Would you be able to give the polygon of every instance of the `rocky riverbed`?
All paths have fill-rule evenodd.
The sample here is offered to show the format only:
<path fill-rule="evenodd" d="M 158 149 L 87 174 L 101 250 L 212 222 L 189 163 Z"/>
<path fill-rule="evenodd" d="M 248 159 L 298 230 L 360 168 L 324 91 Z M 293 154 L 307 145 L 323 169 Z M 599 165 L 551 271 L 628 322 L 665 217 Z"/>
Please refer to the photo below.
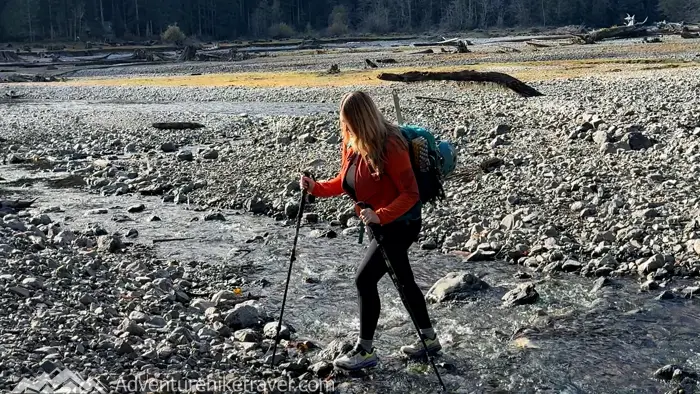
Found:
<path fill-rule="evenodd" d="M 12 388 L 22 379 L 59 365 L 112 384 L 120 378 L 195 380 L 218 374 L 265 378 L 278 374 L 268 369 L 269 324 L 278 316 L 298 206 L 298 173 L 310 168 L 318 179 L 334 176 L 339 161 L 337 102 L 350 88 L 273 88 L 95 87 L 23 85 L 24 98 L 0 105 L 0 147 L 4 158 L 1 189 L 4 195 L 40 199 L 30 210 L 3 212 L 0 248 L 1 321 L 0 338 L 3 390 Z M 393 120 L 392 88 L 399 94 L 405 120 L 426 126 L 455 143 L 461 156 L 456 175 L 445 183 L 448 199 L 441 207 L 426 207 L 423 233 L 413 252 L 417 276 L 432 302 L 431 313 L 447 345 L 439 366 L 445 381 L 458 392 L 659 392 L 697 389 L 697 327 L 700 311 L 695 300 L 700 272 L 700 78 L 696 67 L 619 73 L 532 83 L 544 96 L 525 100 L 505 90 L 472 88 L 441 83 L 352 88 L 366 89 Z M 391 355 L 392 349 L 413 338 L 412 328 L 388 279 L 382 283 L 384 308 L 378 342 L 387 364 L 365 376 L 347 376 L 330 371 L 327 364 L 357 329 L 352 277 L 363 247 L 357 244 L 357 222 L 348 199 L 315 200 L 304 214 L 304 228 L 286 316 L 291 330 L 281 370 L 301 378 L 330 378 L 338 392 L 430 392 L 437 387 L 431 367 Z M 198 122 L 205 127 L 185 130 L 158 130 L 151 124 L 166 121 Z M 456 103 L 425 101 L 415 96 L 447 98 Z M 153 243 L 153 239 L 185 238 L 179 241 Z"/>

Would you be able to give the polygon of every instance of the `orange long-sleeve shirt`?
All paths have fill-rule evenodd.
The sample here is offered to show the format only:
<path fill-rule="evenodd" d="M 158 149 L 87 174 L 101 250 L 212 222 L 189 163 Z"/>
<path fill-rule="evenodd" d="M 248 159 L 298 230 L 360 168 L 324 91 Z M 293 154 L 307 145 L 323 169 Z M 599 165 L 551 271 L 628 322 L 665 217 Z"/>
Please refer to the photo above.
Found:
<path fill-rule="evenodd" d="M 354 192 L 356 197 L 356 201 L 362 201 L 372 206 L 382 225 L 389 223 L 404 215 L 419 202 L 420 198 L 418 186 L 413 170 L 408 150 L 392 139 L 386 144 L 385 171 L 380 177 L 371 173 L 367 162 L 360 157 L 357 163 Z M 318 197 L 330 197 L 348 194 L 343 185 L 353 152 L 352 148 L 347 146 L 343 143 L 341 150 L 341 164 L 339 174 L 330 180 L 317 182 L 310 194 Z M 359 214 L 360 210 L 356 205 L 355 210 Z"/>

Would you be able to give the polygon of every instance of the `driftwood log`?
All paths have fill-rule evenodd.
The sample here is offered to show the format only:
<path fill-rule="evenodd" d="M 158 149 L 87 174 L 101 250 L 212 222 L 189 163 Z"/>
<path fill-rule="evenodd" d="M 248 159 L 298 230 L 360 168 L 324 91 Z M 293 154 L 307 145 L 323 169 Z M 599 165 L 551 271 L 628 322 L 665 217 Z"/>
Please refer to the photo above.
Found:
<path fill-rule="evenodd" d="M 538 48 L 546 48 L 550 47 L 550 45 L 536 42 L 533 41 L 529 41 L 525 44 Z"/>
<path fill-rule="evenodd" d="M 452 103 L 456 104 L 457 102 L 453 100 L 448 99 L 431 97 L 423 96 L 415 96 L 416 99 L 418 99 L 430 101 L 436 101 L 443 102 Z"/>
<path fill-rule="evenodd" d="M 153 122 L 152 127 L 159 129 L 179 130 L 188 129 L 195 129 L 204 128 L 205 126 L 199 123 L 191 122 L 159 122 L 154 124 Z"/>
<path fill-rule="evenodd" d="M 0 51 L 0 63 L 11 63 L 22 62 L 22 61 L 19 57 L 16 52 L 12 51 Z"/>
<path fill-rule="evenodd" d="M 180 53 L 179 61 L 191 61 L 195 60 L 197 53 L 197 48 L 193 46 L 189 45 L 188 46 L 187 45 L 181 54 Z"/>
<path fill-rule="evenodd" d="M 638 25 L 634 25 L 630 26 L 619 26 L 599 29 L 583 35 L 576 35 L 586 44 L 593 44 L 602 40 L 609 39 L 635 38 L 640 37 L 644 37 L 650 35 L 649 30 L 645 27 Z"/>
<path fill-rule="evenodd" d="M 693 39 L 700 38 L 700 33 L 693 33 L 686 31 L 684 31 L 681 33 L 681 37 L 685 39 Z"/>
<path fill-rule="evenodd" d="M 469 45 L 473 45 L 469 40 L 456 38 L 450 39 L 443 39 L 443 41 L 435 42 L 427 42 L 415 43 L 411 44 L 415 47 L 436 46 L 452 46 L 456 48 L 458 53 L 467 53 L 471 52 L 468 48 Z"/>
<path fill-rule="evenodd" d="M 401 74 L 381 73 L 377 78 L 381 80 L 400 82 L 440 81 L 479 82 L 485 82 L 494 83 L 509 88 L 518 94 L 523 97 L 529 97 L 544 96 L 540 92 L 519 80 L 507 74 L 496 72 L 481 72 L 469 70 L 454 72 L 423 72 L 413 71 Z"/>
<path fill-rule="evenodd" d="M 22 210 L 30 208 L 37 199 L 35 199 L 30 201 L 18 200 L 11 201 L 13 200 L 0 200 L 0 213 L 10 213 L 10 214 L 18 212 Z"/>
<path fill-rule="evenodd" d="M 4 77 L 0 77 L 0 83 L 15 83 L 38 82 L 55 82 L 59 81 L 56 77 L 52 76 L 37 75 L 29 74 L 10 74 Z"/>
<path fill-rule="evenodd" d="M 373 68 L 378 68 L 377 64 L 373 62 L 369 59 L 365 59 L 365 62 L 368 67 Z"/>

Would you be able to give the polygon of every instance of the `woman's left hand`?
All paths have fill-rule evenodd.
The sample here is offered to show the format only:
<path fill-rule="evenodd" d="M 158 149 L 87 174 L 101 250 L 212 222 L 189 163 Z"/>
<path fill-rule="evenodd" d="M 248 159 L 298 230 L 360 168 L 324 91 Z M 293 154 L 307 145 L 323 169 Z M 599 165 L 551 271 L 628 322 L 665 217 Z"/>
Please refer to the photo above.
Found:
<path fill-rule="evenodd" d="M 380 223 L 379 217 L 377 215 L 374 211 L 368 208 L 366 208 L 362 210 L 361 209 L 359 217 L 365 224 L 375 223 L 376 224 Z"/>

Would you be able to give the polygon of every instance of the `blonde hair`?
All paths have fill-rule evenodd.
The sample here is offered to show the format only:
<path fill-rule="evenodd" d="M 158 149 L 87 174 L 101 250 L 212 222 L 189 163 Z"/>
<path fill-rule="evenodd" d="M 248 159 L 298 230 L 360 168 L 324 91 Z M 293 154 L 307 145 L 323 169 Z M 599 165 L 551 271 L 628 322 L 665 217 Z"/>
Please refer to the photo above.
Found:
<path fill-rule="evenodd" d="M 341 133 L 344 146 L 351 142 L 353 147 L 370 165 L 376 174 L 382 174 L 384 170 L 385 148 L 390 141 L 397 143 L 404 147 L 408 146 L 398 126 L 388 121 L 379 110 L 369 95 L 359 90 L 345 95 L 341 102 L 340 108 L 341 120 Z M 342 122 L 343 118 L 347 124 L 345 128 Z"/>

